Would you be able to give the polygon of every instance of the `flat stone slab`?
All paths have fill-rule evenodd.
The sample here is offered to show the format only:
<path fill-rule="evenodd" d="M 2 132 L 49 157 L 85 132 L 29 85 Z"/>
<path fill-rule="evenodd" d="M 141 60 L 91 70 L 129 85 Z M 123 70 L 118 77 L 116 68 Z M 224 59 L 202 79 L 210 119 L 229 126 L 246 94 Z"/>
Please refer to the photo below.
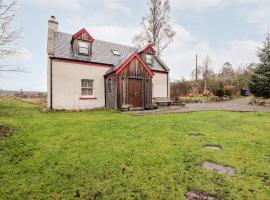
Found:
<path fill-rule="evenodd" d="M 219 145 L 205 145 L 204 148 L 214 150 L 223 150 L 223 147 Z"/>
<path fill-rule="evenodd" d="M 186 196 L 188 200 L 218 200 L 218 198 L 212 196 L 206 193 L 202 192 L 197 192 L 191 191 L 187 193 L 186 192 Z"/>
<path fill-rule="evenodd" d="M 189 134 L 193 137 L 200 138 L 201 137 L 205 137 L 205 135 L 201 133 L 192 133 L 194 134 Z"/>
<path fill-rule="evenodd" d="M 213 163 L 205 161 L 204 163 L 203 161 L 202 167 L 205 169 L 214 171 L 220 174 L 226 174 L 230 176 L 234 176 L 236 172 L 234 168 L 226 166 L 220 165 Z"/>

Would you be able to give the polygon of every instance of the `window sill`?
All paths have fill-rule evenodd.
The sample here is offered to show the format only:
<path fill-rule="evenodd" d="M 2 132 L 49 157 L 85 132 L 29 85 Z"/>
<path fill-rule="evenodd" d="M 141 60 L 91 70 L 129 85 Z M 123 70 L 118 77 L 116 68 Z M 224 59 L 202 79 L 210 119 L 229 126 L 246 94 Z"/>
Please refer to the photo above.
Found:
<path fill-rule="evenodd" d="M 87 97 L 80 97 L 79 100 L 97 100 L 97 98 L 95 97 L 89 97 L 85 96 Z"/>
<path fill-rule="evenodd" d="M 79 56 L 84 57 L 89 57 L 91 55 L 88 53 L 78 53 Z"/>

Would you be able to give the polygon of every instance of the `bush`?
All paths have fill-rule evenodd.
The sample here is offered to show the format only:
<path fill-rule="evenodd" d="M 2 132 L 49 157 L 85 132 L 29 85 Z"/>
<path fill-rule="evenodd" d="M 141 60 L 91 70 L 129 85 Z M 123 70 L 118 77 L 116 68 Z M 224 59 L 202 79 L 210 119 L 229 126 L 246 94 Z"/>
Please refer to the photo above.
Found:
<path fill-rule="evenodd" d="M 187 81 L 183 79 L 183 80 L 180 81 L 182 82 L 171 83 L 170 91 L 171 97 L 172 99 L 176 98 L 180 96 L 184 96 L 188 94 L 192 88 L 193 84 L 192 81 Z"/>
<path fill-rule="evenodd" d="M 232 96 L 233 95 L 236 93 L 235 88 L 234 86 L 224 86 L 224 94 L 228 96 Z"/>
<path fill-rule="evenodd" d="M 218 89 L 214 91 L 214 95 L 219 97 L 223 97 L 224 95 L 224 90 L 222 89 Z"/>

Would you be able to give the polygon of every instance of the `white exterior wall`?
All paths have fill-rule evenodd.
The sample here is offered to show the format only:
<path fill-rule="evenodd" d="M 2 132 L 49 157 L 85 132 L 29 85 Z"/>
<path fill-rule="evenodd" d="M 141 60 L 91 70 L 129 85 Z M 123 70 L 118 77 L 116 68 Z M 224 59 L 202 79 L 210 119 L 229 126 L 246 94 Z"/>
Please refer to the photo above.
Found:
<path fill-rule="evenodd" d="M 101 107 L 105 107 L 105 99 L 104 76 L 105 72 L 109 69 L 109 67 L 97 66 L 89 64 L 72 63 L 58 60 L 53 60 L 52 72 L 52 99 L 53 109 L 65 109 L 70 110 L 85 109 L 89 109 Z M 89 79 L 94 80 L 93 86 L 94 88 L 92 97 L 97 99 L 82 100 L 79 98 L 86 98 L 81 95 L 81 79 Z"/>
<path fill-rule="evenodd" d="M 169 90 L 168 85 L 168 74 L 164 73 L 162 73 L 154 72 L 154 75 L 152 80 L 153 86 L 153 98 L 158 97 L 168 97 L 167 95 L 169 94 L 168 91 Z"/>
<path fill-rule="evenodd" d="M 49 57 L 47 59 L 47 107 L 49 108 L 51 107 L 50 102 L 50 96 L 51 98 L 50 93 L 51 89 L 50 84 L 50 79 L 51 81 L 50 74 L 51 72 L 50 71 L 51 61 Z"/>

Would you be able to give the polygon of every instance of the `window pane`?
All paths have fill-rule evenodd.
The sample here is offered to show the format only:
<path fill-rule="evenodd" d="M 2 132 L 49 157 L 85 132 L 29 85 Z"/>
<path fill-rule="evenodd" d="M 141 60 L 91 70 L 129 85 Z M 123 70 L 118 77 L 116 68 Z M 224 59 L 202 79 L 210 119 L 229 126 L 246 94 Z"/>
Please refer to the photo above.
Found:
<path fill-rule="evenodd" d="M 110 79 L 108 79 L 108 92 L 111 93 L 112 89 L 112 80 Z"/>
<path fill-rule="evenodd" d="M 93 88 L 93 80 L 88 80 L 88 88 Z"/>
<path fill-rule="evenodd" d="M 147 64 L 151 64 L 152 62 L 152 55 L 146 54 L 146 62 Z"/>
<path fill-rule="evenodd" d="M 79 53 L 85 54 L 89 54 L 89 49 L 88 48 L 84 48 L 80 47 L 79 49 Z"/>
<path fill-rule="evenodd" d="M 87 95 L 92 96 L 93 94 L 93 89 L 87 89 L 88 93 L 87 91 Z"/>
<path fill-rule="evenodd" d="M 147 54 L 146 53 L 146 58 L 149 59 L 153 58 L 152 57 L 151 55 Z"/>
<path fill-rule="evenodd" d="M 82 87 L 85 87 L 83 88 L 87 87 L 87 80 L 83 79 L 82 82 Z"/>
<path fill-rule="evenodd" d="M 82 94 L 83 96 L 87 96 L 88 94 L 87 93 L 87 89 L 83 88 L 82 89 Z"/>
<path fill-rule="evenodd" d="M 86 48 L 88 48 L 88 42 L 79 41 L 79 47 Z"/>

